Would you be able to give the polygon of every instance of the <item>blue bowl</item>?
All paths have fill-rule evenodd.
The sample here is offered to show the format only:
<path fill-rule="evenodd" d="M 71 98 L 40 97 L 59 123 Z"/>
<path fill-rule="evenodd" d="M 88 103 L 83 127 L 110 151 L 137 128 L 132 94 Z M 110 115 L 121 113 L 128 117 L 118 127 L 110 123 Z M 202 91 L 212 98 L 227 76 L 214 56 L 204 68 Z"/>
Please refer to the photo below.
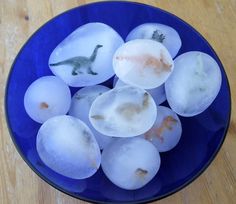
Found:
<path fill-rule="evenodd" d="M 226 135 L 230 119 L 231 105 L 230 90 L 227 77 L 220 61 L 216 54 L 209 44 L 196 30 L 179 18 L 163 10 L 146 5 L 137 3 L 125 2 L 100 2 L 81 6 L 68 11 L 54 18 L 41 27 L 26 43 L 20 51 L 15 60 L 12 66 L 7 83 L 5 99 L 6 116 L 10 133 L 13 141 L 19 153 L 32 170 L 48 183 L 57 189 L 73 197 L 92 202 L 101 203 L 144 203 L 163 198 L 181 189 L 190 183 L 200 175 L 210 164 L 221 147 Z M 105 176 L 101 169 L 92 177 L 84 180 L 76 180 L 68 178 L 58 174 L 43 164 L 38 155 L 36 149 L 36 136 L 40 125 L 29 118 L 24 109 L 23 100 L 24 94 L 28 86 L 36 79 L 43 76 L 52 74 L 48 66 L 48 60 L 51 53 L 56 46 L 68 35 L 79 26 L 91 22 L 102 22 L 111 26 L 124 38 L 132 29 L 140 24 L 148 22 L 154 22 L 166 24 L 176 29 L 180 35 L 182 42 L 182 46 L 179 54 L 192 50 L 196 50 L 204 52 L 212 56 L 217 62 L 221 69 L 223 79 L 221 89 L 217 97 L 210 107 L 201 114 L 194 117 L 188 118 L 180 117 L 183 127 L 183 135 L 177 147 L 166 153 L 161 154 L 162 165 L 158 173 L 154 179 L 144 187 L 138 190 L 129 191 L 121 189 L 112 184 Z M 112 79 L 102 84 L 112 86 Z M 71 89 L 72 94 L 76 91 L 75 87 Z"/>

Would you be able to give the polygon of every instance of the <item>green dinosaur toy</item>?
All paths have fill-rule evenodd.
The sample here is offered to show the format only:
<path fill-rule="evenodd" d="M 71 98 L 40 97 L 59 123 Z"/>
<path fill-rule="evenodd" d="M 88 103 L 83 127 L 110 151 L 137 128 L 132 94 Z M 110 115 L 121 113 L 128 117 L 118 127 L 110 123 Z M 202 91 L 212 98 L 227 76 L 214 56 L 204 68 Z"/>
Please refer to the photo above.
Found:
<path fill-rule="evenodd" d="M 89 58 L 84 56 L 80 56 L 74 57 L 64 60 L 60 62 L 50 64 L 48 65 L 52 66 L 69 65 L 73 67 L 72 71 L 72 75 L 75 75 L 82 74 L 83 72 L 79 70 L 83 67 L 87 68 L 87 72 L 88 74 L 97 75 L 97 73 L 92 70 L 91 66 L 94 61 L 95 61 L 99 47 L 100 48 L 104 46 L 100 45 L 96 45 L 92 54 Z"/>

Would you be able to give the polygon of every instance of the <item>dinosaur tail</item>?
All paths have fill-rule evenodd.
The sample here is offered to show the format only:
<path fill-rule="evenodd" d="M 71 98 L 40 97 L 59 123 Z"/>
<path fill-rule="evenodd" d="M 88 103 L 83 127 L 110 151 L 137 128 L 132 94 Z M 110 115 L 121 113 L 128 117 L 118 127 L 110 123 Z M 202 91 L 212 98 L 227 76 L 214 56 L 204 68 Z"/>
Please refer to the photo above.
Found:
<path fill-rule="evenodd" d="M 55 63 L 50 63 L 49 66 L 58 66 L 63 64 L 63 62 L 59 62 Z"/>

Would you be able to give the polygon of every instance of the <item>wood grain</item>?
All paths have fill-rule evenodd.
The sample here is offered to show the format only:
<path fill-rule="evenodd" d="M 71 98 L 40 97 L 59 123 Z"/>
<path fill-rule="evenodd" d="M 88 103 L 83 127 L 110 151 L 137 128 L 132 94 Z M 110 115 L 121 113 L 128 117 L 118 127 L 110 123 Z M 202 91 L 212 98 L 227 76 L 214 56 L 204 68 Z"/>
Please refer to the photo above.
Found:
<path fill-rule="evenodd" d="M 236 42 L 235 38 L 236 34 L 236 0 L 201 0 L 197 1 L 183 0 L 138 0 L 141 2 L 159 7 L 172 12 L 192 25 L 208 40 L 218 54 L 224 65 L 230 82 L 232 97 L 232 111 L 231 124 L 224 145 L 216 158 L 210 167 L 195 181 L 190 185 L 179 192 L 163 200 L 155 202 L 161 204 L 176 204 L 180 203 L 203 204 L 207 203 L 231 204 L 236 202 L 236 113 L 235 107 L 236 97 L 236 63 L 235 59 L 236 47 Z M 8 132 L 4 115 L 3 100 L 5 85 L 9 70 L 13 60 L 20 48 L 32 33 L 43 24 L 54 16 L 70 8 L 87 3 L 94 2 L 90 0 L 62 0 L 58 1 L 52 0 L 0 0 L 0 98 L 1 96 L 0 123 L 0 204 L 50 204 L 54 203 L 61 204 L 71 204 L 86 203 L 72 198 L 54 189 L 37 177 L 23 161 L 15 149 Z"/>

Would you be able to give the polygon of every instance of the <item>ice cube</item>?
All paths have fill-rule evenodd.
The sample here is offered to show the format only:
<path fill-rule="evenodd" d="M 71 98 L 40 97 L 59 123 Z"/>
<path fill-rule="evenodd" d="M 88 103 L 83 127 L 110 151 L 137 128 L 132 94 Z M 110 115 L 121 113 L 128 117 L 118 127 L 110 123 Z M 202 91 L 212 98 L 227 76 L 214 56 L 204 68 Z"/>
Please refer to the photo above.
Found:
<path fill-rule="evenodd" d="M 51 71 L 65 81 L 69 86 L 76 87 L 80 87 L 98 84 L 105 81 L 113 76 L 114 72 L 112 68 L 112 58 L 117 48 L 123 44 L 123 40 L 120 36 L 114 29 L 107 25 L 102 23 L 89 23 L 79 27 L 62 41 L 53 51 L 49 59 L 49 64 Z"/>
<path fill-rule="evenodd" d="M 80 120 L 71 116 L 63 115 L 51 118 L 44 123 L 40 128 L 38 132 L 36 144 L 37 150 L 40 157 L 43 162 L 49 167 L 56 172 L 70 178 L 77 179 L 82 179 L 87 178 L 93 175 L 98 169 L 101 161 L 101 157 L 100 150 L 95 138 L 89 128 Z"/>
<path fill-rule="evenodd" d="M 155 122 L 152 128 L 143 135 L 140 137 L 142 137 L 151 142 L 156 146 L 159 152 L 165 152 L 170 150 L 174 148 L 178 143 L 181 137 L 182 131 L 181 121 L 180 120 L 174 111 L 173 111 L 169 108 L 162 106 L 157 106 L 157 117 Z"/>
<path fill-rule="evenodd" d="M 153 144 L 146 140 L 142 138 L 133 137 L 135 138 L 124 138 L 118 139 L 110 144 L 108 147 L 103 150 L 102 155 L 102 168 L 105 174 L 109 179 L 113 183 L 121 188 L 129 190 L 139 189 L 148 183 L 157 173 L 160 167 L 161 162 L 159 153 Z"/>
<path fill-rule="evenodd" d="M 95 129 L 105 135 L 119 137 L 125 137 L 136 136 L 145 132 L 152 127 L 156 118 L 156 105 L 150 94 L 144 90 L 137 87 L 127 86 L 115 88 L 97 97 L 94 101 L 91 107 L 89 114 L 89 118 L 91 122 Z"/>
<path fill-rule="evenodd" d="M 209 55 L 205 53 L 197 51 L 190 51 L 192 52 L 187 52 L 179 56 L 174 60 L 175 68 L 173 72 L 165 84 L 166 97 L 171 108 L 178 114 L 182 116 L 189 117 L 199 114 L 208 108 L 214 100 L 219 92 L 221 85 L 222 78 L 220 69 L 216 61 Z"/>
<path fill-rule="evenodd" d="M 173 61 L 169 53 L 165 47 L 159 42 L 147 39 L 136 39 L 138 40 L 133 40 L 126 43 L 119 47 L 115 53 L 113 59 L 113 67 L 116 74 L 122 81 L 130 85 L 136 86 L 145 89 L 152 89 L 157 87 L 161 85 L 165 82 L 172 72 L 174 68 Z"/>

